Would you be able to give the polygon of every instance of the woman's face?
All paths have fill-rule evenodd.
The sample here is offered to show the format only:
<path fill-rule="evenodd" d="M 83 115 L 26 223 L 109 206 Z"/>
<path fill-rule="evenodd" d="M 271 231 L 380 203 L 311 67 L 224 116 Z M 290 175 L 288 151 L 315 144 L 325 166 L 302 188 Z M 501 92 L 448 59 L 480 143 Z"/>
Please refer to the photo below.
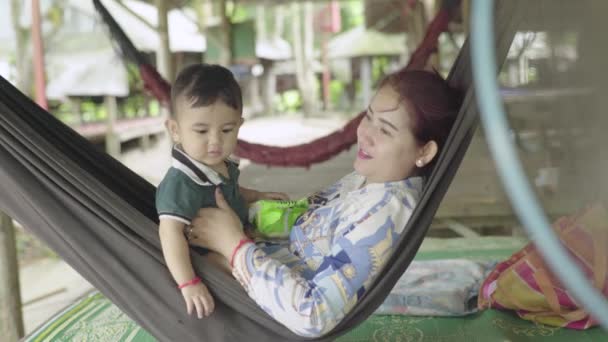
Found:
<path fill-rule="evenodd" d="M 410 127 L 410 115 L 404 105 L 399 103 L 399 95 L 389 84 L 380 88 L 372 100 L 357 130 L 358 142 L 358 151 L 354 166 L 355 170 L 366 178 L 367 183 L 378 183 L 401 180 L 409 177 L 416 166 L 415 163 L 423 151 L 416 141 Z"/>

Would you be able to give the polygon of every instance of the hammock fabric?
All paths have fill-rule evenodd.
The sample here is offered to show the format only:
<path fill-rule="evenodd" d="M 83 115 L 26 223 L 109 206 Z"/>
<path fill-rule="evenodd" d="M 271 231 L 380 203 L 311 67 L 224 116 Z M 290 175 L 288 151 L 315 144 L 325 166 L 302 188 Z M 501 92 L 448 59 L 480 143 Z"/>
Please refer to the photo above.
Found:
<path fill-rule="evenodd" d="M 280 147 L 251 143 L 239 139 L 235 154 L 240 157 L 248 159 L 255 163 L 275 166 L 290 167 L 309 167 L 313 164 L 323 162 L 348 149 L 357 142 L 356 129 L 364 115 L 363 111 L 350 121 L 341 129 L 330 134 L 307 143 L 288 147 Z M 146 89 L 166 107 L 170 101 L 170 85 L 145 58 L 134 46 L 122 29 L 99 0 L 93 0 L 95 6 L 101 17 L 108 27 L 111 35 L 118 44 L 125 58 L 139 66 L 140 74 Z M 414 53 L 405 69 L 423 69 L 430 55 L 437 50 L 438 35 L 447 30 L 449 22 L 459 8 L 460 0 L 447 0 L 430 24 L 423 40 Z"/>
<path fill-rule="evenodd" d="M 0 209 L 19 222 L 45 242 L 101 292 L 140 325 L 161 341 L 239 341 L 244 340 L 267 341 L 308 340 L 294 334 L 271 318 L 250 299 L 236 280 L 209 264 L 196 253 L 191 254 L 194 268 L 208 286 L 216 299 L 216 310 L 210 317 L 200 320 L 186 314 L 181 296 L 164 264 L 158 234 L 154 196 L 155 188 L 116 160 L 98 150 L 85 139 L 38 106 L 4 79 L 0 78 L 0 183 L 3 191 L 0 195 Z M 472 91 L 467 43 L 465 45 L 449 77 L 449 82 L 468 90 L 458 118 L 419 203 L 398 242 L 396 252 L 363 297 L 334 330 L 318 340 L 329 341 L 345 333 L 366 319 L 384 300 L 412 260 L 454 175 L 471 139 L 477 118 Z M 514 21 L 514 2 L 508 1 L 498 17 L 497 56 L 500 62 L 504 58 L 514 33 L 513 27 L 505 25 Z"/>

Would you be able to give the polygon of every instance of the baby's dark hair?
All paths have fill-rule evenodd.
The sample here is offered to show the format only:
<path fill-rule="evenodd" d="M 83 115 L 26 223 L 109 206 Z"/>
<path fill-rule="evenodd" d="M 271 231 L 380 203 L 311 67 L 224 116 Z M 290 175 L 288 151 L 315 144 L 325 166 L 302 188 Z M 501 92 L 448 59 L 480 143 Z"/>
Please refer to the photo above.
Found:
<path fill-rule="evenodd" d="M 187 66 L 180 71 L 171 89 L 171 116 L 176 118 L 176 105 L 179 98 L 182 98 L 189 102 L 191 107 L 201 107 L 210 105 L 220 100 L 229 106 L 240 112 L 242 111 L 242 96 L 241 89 L 230 70 L 219 65 L 214 65 L 201 63 Z"/>

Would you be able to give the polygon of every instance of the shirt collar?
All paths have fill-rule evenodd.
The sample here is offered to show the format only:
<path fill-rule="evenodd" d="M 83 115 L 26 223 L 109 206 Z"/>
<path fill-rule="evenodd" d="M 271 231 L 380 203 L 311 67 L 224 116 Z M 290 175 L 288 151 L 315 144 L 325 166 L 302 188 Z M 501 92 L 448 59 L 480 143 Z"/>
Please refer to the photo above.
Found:
<path fill-rule="evenodd" d="M 349 191 L 372 191 L 377 189 L 381 189 L 383 190 L 395 188 L 398 189 L 408 189 L 416 192 L 421 195 L 423 189 L 424 181 L 423 177 L 417 176 L 413 176 L 402 180 L 386 182 L 382 183 L 373 183 L 362 186 L 367 178 L 353 171 L 353 176 L 350 180 L 348 185 Z"/>
<path fill-rule="evenodd" d="M 223 183 L 223 179 L 219 173 L 208 166 L 192 158 L 183 151 L 180 145 L 174 145 L 172 151 L 172 166 L 178 169 L 186 174 L 195 182 L 202 185 L 218 185 Z"/>

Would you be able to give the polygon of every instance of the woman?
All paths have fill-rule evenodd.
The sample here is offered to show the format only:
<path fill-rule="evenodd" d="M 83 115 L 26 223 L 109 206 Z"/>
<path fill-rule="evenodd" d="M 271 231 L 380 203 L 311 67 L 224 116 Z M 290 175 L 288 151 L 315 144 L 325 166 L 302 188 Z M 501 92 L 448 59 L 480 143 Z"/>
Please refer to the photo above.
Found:
<path fill-rule="evenodd" d="M 358 151 L 354 166 L 355 171 L 326 189 L 311 196 L 309 211 L 299 218 L 292 230 L 287 246 L 266 242 L 254 243 L 246 237 L 239 219 L 216 191 L 218 208 L 204 208 L 193 222 L 191 243 L 217 251 L 231 262 L 233 274 L 252 298 L 270 315 L 298 335 L 313 337 L 321 336 L 333 329 L 353 307 L 386 263 L 421 194 L 424 178 L 431 171 L 435 158 L 445 142 L 460 106 L 460 96 L 437 74 L 424 71 L 405 71 L 388 76 L 381 84 L 357 130 Z"/>

